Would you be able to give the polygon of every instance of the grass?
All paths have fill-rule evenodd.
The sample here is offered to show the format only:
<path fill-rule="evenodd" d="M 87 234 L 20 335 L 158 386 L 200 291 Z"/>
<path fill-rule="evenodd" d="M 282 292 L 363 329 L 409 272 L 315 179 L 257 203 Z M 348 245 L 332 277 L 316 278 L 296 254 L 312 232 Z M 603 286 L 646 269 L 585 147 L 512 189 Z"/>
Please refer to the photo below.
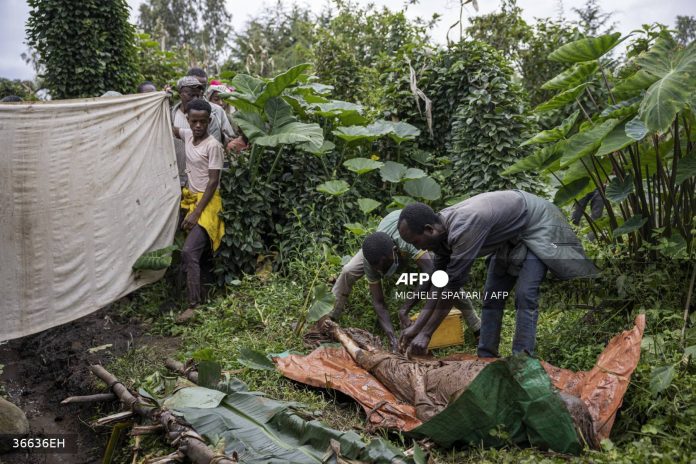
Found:
<path fill-rule="evenodd" d="M 648 317 L 647 335 L 656 339 L 655 348 L 644 353 L 633 378 L 610 441 L 603 442 L 603 452 L 590 452 L 572 460 L 599 462 L 688 462 L 696 445 L 694 439 L 696 412 L 696 372 L 692 361 L 682 362 L 679 336 L 684 292 L 682 276 L 678 268 L 662 269 L 657 265 L 630 276 L 631 286 L 621 303 L 594 313 L 576 309 L 578 304 L 597 306 L 601 296 L 621 276 L 614 273 L 595 283 L 545 282 L 540 303 L 541 310 L 537 335 L 539 356 L 555 365 L 576 370 L 585 370 L 592 367 L 607 341 L 618 332 L 631 326 L 635 314 L 646 310 Z M 201 309 L 193 323 L 181 327 L 173 323 L 175 313 L 182 305 L 171 297 L 171 287 L 165 280 L 142 290 L 126 302 L 120 302 L 116 309 L 120 317 L 138 317 L 146 322 L 154 333 L 178 336 L 182 342 L 176 357 L 183 361 L 200 349 L 209 348 L 225 370 L 231 370 L 253 390 L 261 391 L 272 398 L 303 403 L 306 408 L 332 428 L 364 430 L 365 415 L 353 401 L 341 395 L 297 384 L 272 371 L 251 370 L 236 361 L 242 347 L 266 353 L 276 353 L 288 350 L 307 351 L 295 329 L 297 321 L 306 313 L 309 284 L 315 277 L 328 284 L 341 268 L 336 264 L 327 264 L 319 252 L 300 262 L 290 263 L 287 276 L 273 275 L 264 279 L 258 276 L 245 276 L 238 285 L 228 286 Z M 473 448 L 452 450 L 433 449 L 435 462 L 566 462 L 569 457 L 531 449 L 507 448 L 496 450 Z M 153 381 L 152 376 L 165 374 L 156 353 L 142 347 L 115 361 L 110 368 L 130 385 L 139 386 Z M 376 331 L 376 323 L 365 282 L 359 282 L 352 295 L 349 307 L 342 320 L 343 325 Z M 659 394 L 652 394 L 650 387 L 652 370 L 657 364 L 676 365 L 676 374 L 671 385 Z M 509 354 L 514 327 L 514 311 L 506 311 L 501 340 L 501 355 Z M 472 288 L 483 287 L 484 266 L 478 262 L 473 274 Z M 388 437 L 398 446 L 409 447 L 411 441 L 391 433 Z M 466 344 L 463 351 L 474 352 L 473 345 Z M 439 350 L 438 355 L 463 350 Z M 396 305 L 392 303 L 394 322 Z M 655 285 L 663 289 L 655 293 Z"/>

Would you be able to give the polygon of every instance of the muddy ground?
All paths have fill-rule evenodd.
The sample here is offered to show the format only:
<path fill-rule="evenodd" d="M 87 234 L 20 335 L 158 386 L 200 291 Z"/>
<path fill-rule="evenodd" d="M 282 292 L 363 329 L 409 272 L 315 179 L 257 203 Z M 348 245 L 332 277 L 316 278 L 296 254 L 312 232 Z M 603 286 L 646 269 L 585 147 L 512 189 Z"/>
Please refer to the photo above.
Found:
<path fill-rule="evenodd" d="M 74 464 L 101 463 L 111 429 L 100 430 L 90 426 L 90 422 L 98 417 L 118 410 L 119 402 L 103 403 L 99 405 L 91 403 L 59 405 L 68 396 L 85 395 L 100 392 L 96 386 L 95 379 L 87 369 L 90 363 L 107 363 L 131 349 L 146 345 L 156 347 L 163 357 L 176 351 L 177 339 L 150 336 L 145 333 L 147 328 L 136 320 L 119 320 L 108 307 L 81 319 L 37 334 L 0 344 L 0 364 L 4 364 L 4 371 L 0 378 L 0 386 L 4 387 L 5 397 L 18 406 L 26 413 L 33 435 L 45 433 L 78 434 L 78 454 L 10 454 L 0 455 L 0 463 L 7 464 Z M 108 344 L 112 347 L 90 353 L 90 349 Z"/>

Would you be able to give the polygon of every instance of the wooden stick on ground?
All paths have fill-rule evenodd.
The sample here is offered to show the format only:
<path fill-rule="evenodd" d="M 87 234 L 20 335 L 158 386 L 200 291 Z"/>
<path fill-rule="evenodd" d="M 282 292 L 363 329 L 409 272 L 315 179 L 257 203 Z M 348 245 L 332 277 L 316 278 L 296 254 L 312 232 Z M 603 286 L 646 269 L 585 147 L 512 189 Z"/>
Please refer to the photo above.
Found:
<path fill-rule="evenodd" d="M 192 428 L 179 422 L 178 418 L 168 410 L 156 408 L 145 403 L 140 399 L 132 394 L 118 379 L 99 365 L 93 365 L 89 368 L 94 374 L 106 383 L 109 387 L 127 407 L 138 415 L 160 422 L 168 432 L 167 437 L 173 446 L 178 446 L 178 449 L 189 457 L 194 464 L 234 464 L 238 461 L 223 455 L 217 454 L 206 445 L 202 437 L 195 432 Z"/>
<path fill-rule="evenodd" d="M 72 396 L 65 399 L 60 404 L 82 403 L 91 402 L 110 401 L 118 398 L 112 393 L 102 393 L 100 394 L 89 395 L 81 396 Z"/>

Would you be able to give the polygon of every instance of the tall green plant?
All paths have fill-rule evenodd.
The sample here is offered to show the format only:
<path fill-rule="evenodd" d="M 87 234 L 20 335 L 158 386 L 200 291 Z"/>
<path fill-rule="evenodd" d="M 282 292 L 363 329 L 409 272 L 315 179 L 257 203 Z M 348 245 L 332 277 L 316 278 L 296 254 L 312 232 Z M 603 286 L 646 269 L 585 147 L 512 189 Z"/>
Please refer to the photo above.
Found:
<path fill-rule="evenodd" d="M 489 45 L 475 41 L 463 41 L 456 45 L 441 51 L 432 58 L 432 62 L 423 73 L 417 84 L 432 101 L 433 135 L 420 137 L 421 146 L 444 158 L 447 163 L 447 174 L 443 176 L 443 186 L 451 199 L 497 189 L 518 188 L 539 193 L 542 183 L 525 172 L 510 178 L 501 177 L 501 172 L 528 153 L 526 147 L 520 147 L 521 142 L 535 128 L 532 119 L 528 118 L 524 95 L 520 87 L 513 82 L 513 71 L 505 59 Z"/>
<path fill-rule="evenodd" d="M 555 128 L 541 132 L 525 143 L 540 147 L 535 153 L 513 165 L 505 174 L 529 171 L 552 173 L 560 185 L 555 198 L 557 204 L 562 205 L 575 201 L 596 189 L 602 197 L 607 213 L 606 220 L 593 221 L 588 217 L 594 233 L 608 243 L 619 243 L 627 240 L 628 250 L 634 255 L 643 249 L 660 250 L 671 256 L 683 256 L 694 251 L 694 231 L 696 215 L 696 154 L 694 150 L 694 118 L 696 87 L 696 43 L 681 47 L 669 33 L 662 31 L 648 48 L 614 76 L 605 72 L 605 55 L 622 40 L 619 33 L 582 39 L 563 46 L 549 55 L 549 59 L 571 65 L 568 69 L 548 82 L 546 86 L 559 92 L 551 100 L 537 107 L 536 111 L 542 112 L 562 101 L 561 107 L 579 108 L 571 117 Z M 579 99 L 584 92 L 601 108 L 594 112 L 583 106 Z M 597 101 L 596 82 L 601 82 L 608 97 L 606 101 Z M 584 117 L 575 122 L 579 113 Z"/>
<path fill-rule="evenodd" d="M 27 44 L 38 52 L 38 65 L 45 71 L 43 75 L 45 85 L 50 91 L 52 97 L 58 99 L 97 96 L 109 90 L 130 93 L 134 90 L 138 77 L 134 27 L 129 22 L 129 8 L 126 0 L 116 0 L 105 2 L 94 0 L 76 1 L 54 0 L 29 0 L 30 12 L 26 27 Z"/>

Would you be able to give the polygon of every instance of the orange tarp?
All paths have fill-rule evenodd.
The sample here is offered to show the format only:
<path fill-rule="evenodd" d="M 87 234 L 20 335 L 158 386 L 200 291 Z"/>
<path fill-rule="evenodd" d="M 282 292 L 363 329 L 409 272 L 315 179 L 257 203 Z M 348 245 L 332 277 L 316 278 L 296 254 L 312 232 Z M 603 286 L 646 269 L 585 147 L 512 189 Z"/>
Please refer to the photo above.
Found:
<path fill-rule="evenodd" d="M 334 389 L 350 396 L 360 403 L 368 415 L 369 423 L 372 427 L 395 429 L 408 431 L 421 424 L 412 405 L 399 402 L 376 378 L 356 364 L 343 347 L 322 346 L 305 356 L 296 354 L 274 358 L 277 367 L 287 378 L 316 387 Z M 599 439 L 608 437 L 632 374 L 640 359 L 640 347 L 645 325 L 645 315 L 641 314 L 636 318 L 634 327 L 613 337 L 599 357 L 594 367 L 589 371 L 576 372 L 556 367 L 542 361 L 543 366 L 553 383 L 558 389 L 582 399 L 589 409 Z M 446 360 L 475 360 L 475 355 L 460 354 L 447 357 Z"/>
<path fill-rule="evenodd" d="M 416 416 L 415 408 L 411 404 L 399 403 L 395 396 L 382 385 L 376 378 L 356 364 L 348 352 L 341 346 L 324 345 L 318 348 L 306 356 L 296 355 L 274 358 L 275 363 L 284 376 L 301 383 L 317 387 L 337 390 L 353 398 L 362 405 L 369 417 L 369 422 L 373 427 L 392 428 L 407 431 L 416 427 L 422 423 Z"/>

